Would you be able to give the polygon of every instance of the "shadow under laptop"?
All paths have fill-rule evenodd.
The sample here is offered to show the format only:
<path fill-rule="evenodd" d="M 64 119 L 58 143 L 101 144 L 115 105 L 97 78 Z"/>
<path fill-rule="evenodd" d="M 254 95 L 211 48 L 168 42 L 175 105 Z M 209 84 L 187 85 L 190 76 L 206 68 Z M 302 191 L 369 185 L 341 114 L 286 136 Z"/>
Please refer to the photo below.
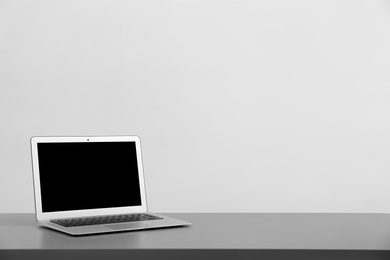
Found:
<path fill-rule="evenodd" d="M 94 234 L 89 234 L 74 236 L 43 226 L 38 226 L 40 237 L 40 244 L 42 248 L 49 249 L 99 249 L 103 248 L 108 249 L 138 249 L 150 246 L 150 237 L 148 238 L 152 232 L 157 232 L 168 229 L 170 230 L 188 228 L 184 226 L 170 227 L 159 227 L 141 230 L 120 231 L 114 232 Z"/>

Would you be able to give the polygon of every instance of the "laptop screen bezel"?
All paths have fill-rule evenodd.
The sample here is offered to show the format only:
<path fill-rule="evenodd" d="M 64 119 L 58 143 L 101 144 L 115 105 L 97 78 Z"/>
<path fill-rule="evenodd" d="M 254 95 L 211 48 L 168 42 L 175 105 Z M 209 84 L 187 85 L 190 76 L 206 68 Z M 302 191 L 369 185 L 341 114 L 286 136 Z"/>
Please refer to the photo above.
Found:
<path fill-rule="evenodd" d="M 73 137 L 66 136 L 68 137 L 32 137 L 30 142 L 31 146 L 32 165 L 34 190 L 36 220 L 41 221 L 59 218 L 81 217 L 85 216 L 108 215 L 117 214 L 140 213 L 147 212 L 146 194 L 142 158 L 140 139 L 138 136 L 83 136 Z M 90 142 L 130 142 L 135 142 L 140 186 L 141 205 L 139 206 L 107 208 L 98 209 L 78 210 L 54 212 L 42 212 L 42 202 L 40 182 L 40 177 L 38 157 L 38 143 L 53 143 Z"/>

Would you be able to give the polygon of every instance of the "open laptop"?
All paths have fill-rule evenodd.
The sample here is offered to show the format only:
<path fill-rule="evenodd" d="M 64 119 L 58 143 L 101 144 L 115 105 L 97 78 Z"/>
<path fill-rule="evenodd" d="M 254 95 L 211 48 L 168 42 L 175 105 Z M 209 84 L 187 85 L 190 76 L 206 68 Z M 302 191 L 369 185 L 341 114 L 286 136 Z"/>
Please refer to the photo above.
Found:
<path fill-rule="evenodd" d="M 190 225 L 190 223 L 158 214 L 148 213 L 141 152 L 140 138 L 136 136 L 104 136 L 100 137 L 92 136 L 90 137 L 31 137 L 31 144 L 36 216 L 38 222 L 44 226 L 73 235 L 78 235 L 168 227 Z"/>

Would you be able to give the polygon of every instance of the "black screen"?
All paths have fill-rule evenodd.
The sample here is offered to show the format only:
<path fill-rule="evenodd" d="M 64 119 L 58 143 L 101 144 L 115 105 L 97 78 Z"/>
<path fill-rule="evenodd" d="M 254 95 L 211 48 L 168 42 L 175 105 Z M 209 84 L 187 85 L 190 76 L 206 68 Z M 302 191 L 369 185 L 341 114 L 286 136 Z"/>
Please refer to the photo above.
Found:
<path fill-rule="evenodd" d="M 135 142 L 77 142 L 73 143 L 38 143 L 38 154 L 42 203 L 42 211 L 47 212 L 104 208 L 134 206 L 140 206 L 141 202 L 140 187 Z"/>

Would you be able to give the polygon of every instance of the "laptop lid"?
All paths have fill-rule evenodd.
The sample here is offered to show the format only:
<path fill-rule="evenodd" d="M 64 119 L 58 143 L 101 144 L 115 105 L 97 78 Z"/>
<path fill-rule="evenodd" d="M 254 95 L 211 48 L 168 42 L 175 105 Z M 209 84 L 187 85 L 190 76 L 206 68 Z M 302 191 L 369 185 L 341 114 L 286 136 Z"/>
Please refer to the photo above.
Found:
<path fill-rule="evenodd" d="M 140 137 L 134 136 L 92 136 L 90 137 L 31 137 L 31 145 L 36 216 L 38 221 L 60 218 L 131 213 L 140 212 L 147 212 L 147 207 L 141 151 Z"/>

